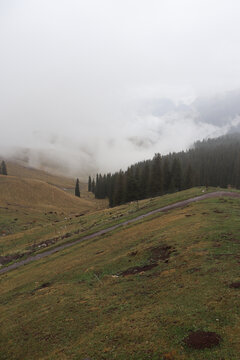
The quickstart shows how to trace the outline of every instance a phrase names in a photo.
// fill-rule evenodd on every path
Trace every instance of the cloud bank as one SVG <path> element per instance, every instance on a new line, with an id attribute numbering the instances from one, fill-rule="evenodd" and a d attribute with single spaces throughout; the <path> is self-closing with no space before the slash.
<path id="1" fill-rule="evenodd" d="M 1 153 L 24 159 L 31 165 L 71 175 L 85 177 L 89 173 L 112 171 L 124 168 L 133 163 L 153 156 L 155 152 L 165 153 L 187 149 L 196 139 L 216 136 L 238 129 L 240 108 L 240 92 L 236 89 L 240 89 L 240 58 L 239 41 L 240 25 L 238 17 L 240 4 L 233 0 L 214 0 L 210 1 L 175 0 L 165 1 L 149 0 L 115 1 L 41 0 L 2 0 L 0 4 L 0 44 L 1 48 L 0 71 L 0 113 Z"/>

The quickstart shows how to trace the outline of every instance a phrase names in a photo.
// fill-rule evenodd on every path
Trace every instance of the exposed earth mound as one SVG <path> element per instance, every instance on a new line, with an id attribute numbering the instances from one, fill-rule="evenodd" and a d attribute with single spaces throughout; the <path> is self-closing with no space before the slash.
<path id="1" fill-rule="evenodd" d="M 212 348 L 213 347 L 219 345 L 220 341 L 222 340 L 221 336 L 215 333 L 216 332 L 194 331 L 196 332 L 192 332 L 183 340 L 186 345 L 191 348 L 198 349 Z"/>
<path id="2" fill-rule="evenodd" d="M 232 288 L 236 288 L 234 289 L 239 288 L 240 288 L 240 281 L 236 282 L 231 283 L 229 287 Z"/>

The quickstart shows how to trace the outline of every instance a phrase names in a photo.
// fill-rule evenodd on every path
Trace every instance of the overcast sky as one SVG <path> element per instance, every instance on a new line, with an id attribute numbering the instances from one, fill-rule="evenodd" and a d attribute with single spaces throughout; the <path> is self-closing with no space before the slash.
<path id="1" fill-rule="evenodd" d="M 0 0 L 0 122 L 1 146 L 10 149 L 17 146 L 34 149 L 32 161 L 38 161 L 40 148 L 42 158 L 63 161 L 70 159 L 70 166 L 78 172 L 117 170 L 137 161 L 154 156 L 155 152 L 163 153 L 185 149 L 196 139 L 223 134 L 238 121 L 237 112 L 225 117 L 228 121 L 218 123 L 216 119 L 212 122 L 204 117 L 195 99 L 216 99 L 216 93 L 221 99 L 231 91 L 240 89 L 240 2 L 235 0 L 62 0 Z"/>

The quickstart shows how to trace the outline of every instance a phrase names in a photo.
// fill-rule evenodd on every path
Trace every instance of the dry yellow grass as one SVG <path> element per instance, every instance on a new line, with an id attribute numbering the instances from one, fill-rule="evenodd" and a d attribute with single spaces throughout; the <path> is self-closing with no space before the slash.
<path id="1" fill-rule="evenodd" d="M 12 162 L 7 162 L 7 165 L 8 175 L 13 176 L 24 178 L 40 180 L 59 187 L 66 188 L 74 188 L 75 182 L 71 177 L 68 177 L 53 175 L 45 171 L 29 167 L 23 166 L 19 164 Z"/>
<path id="2" fill-rule="evenodd" d="M 17 177 L 23 179 L 30 179 L 39 180 L 51 185 L 53 185 L 70 194 L 74 194 L 75 183 L 76 179 L 69 177 L 54 175 L 42 170 L 29 167 L 18 164 L 14 162 L 9 161 L 7 164 L 8 175 Z M 87 191 L 87 178 L 85 183 L 80 180 L 80 186 L 81 198 L 92 202 L 92 206 L 96 209 L 102 209 L 108 207 L 108 201 L 104 199 L 105 200 L 100 200 L 96 199 L 92 193 Z"/>
<path id="3" fill-rule="evenodd" d="M 46 210 L 66 212 L 84 212 L 95 209 L 95 204 L 91 201 L 84 199 L 75 197 L 75 196 L 60 189 L 55 186 L 51 185 L 39 180 L 33 179 L 20 178 L 13 176 L 0 176 L 0 205 L 20 208 L 32 209 L 35 211 L 42 211 Z"/>

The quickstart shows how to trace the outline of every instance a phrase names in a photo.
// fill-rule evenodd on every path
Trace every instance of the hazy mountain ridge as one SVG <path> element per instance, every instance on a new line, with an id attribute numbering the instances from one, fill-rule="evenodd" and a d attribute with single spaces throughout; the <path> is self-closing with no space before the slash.
<path id="1" fill-rule="evenodd" d="M 154 153 L 159 152 L 164 155 L 170 152 L 186 150 L 196 141 L 221 136 L 226 134 L 240 131 L 240 90 L 235 90 L 207 97 L 200 97 L 187 103 L 182 102 L 176 103 L 166 98 L 143 101 L 138 104 L 137 116 L 133 119 L 129 118 L 120 129 L 106 128 L 105 134 L 95 139 L 93 129 L 92 139 L 84 139 L 77 141 L 66 136 L 62 136 L 57 133 L 33 134 L 38 138 L 36 145 L 26 147 L 22 146 L 1 148 L 0 152 L 5 159 L 13 160 L 22 165 L 47 171 L 54 174 L 70 177 L 79 177 L 82 181 L 86 181 L 88 175 L 102 171 L 106 172 L 126 168 L 132 163 L 153 157 Z"/>

